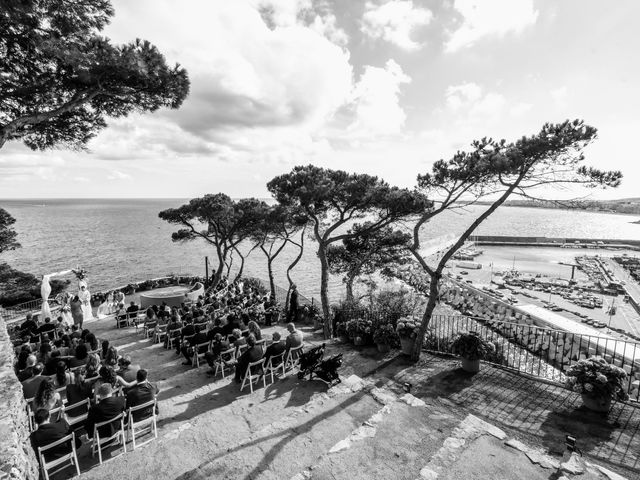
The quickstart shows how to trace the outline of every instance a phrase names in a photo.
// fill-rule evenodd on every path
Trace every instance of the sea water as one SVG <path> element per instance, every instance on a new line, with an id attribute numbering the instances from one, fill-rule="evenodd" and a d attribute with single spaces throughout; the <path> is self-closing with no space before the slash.
<path id="1" fill-rule="evenodd" d="M 87 269 L 90 289 L 94 292 L 171 273 L 205 275 L 204 258 L 208 254 L 210 262 L 215 263 L 215 253 L 212 246 L 200 240 L 183 243 L 172 243 L 171 233 L 179 228 L 158 218 L 160 210 L 181 206 L 187 199 L 65 199 L 39 200 L 0 200 L 0 208 L 6 209 L 16 220 L 15 228 L 22 248 L 2 255 L 0 259 L 21 270 L 40 275 L 77 267 Z M 501 207 L 474 233 L 480 235 L 505 235 L 631 239 L 640 240 L 640 227 L 635 216 L 590 212 L 514 207 Z M 422 235 L 424 241 L 451 233 L 460 234 L 486 206 L 472 206 L 463 211 L 444 213 L 423 228 Z M 316 255 L 317 246 L 311 238 L 306 238 L 304 256 L 291 274 L 301 292 L 308 296 L 319 296 L 319 261 Z M 274 263 L 276 284 L 287 285 L 285 274 L 287 266 L 297 254 L 297 249 L 289 244 Z M 265 255 L 255 249 L 245 263 L 245 274 L 267 279 Z M 339 278 L 332 278 L 329 289 L 333 297 L 341 295 L 344 289 Z M 234 271 L 239 265 L 239 258 L 234 258 Z"/>

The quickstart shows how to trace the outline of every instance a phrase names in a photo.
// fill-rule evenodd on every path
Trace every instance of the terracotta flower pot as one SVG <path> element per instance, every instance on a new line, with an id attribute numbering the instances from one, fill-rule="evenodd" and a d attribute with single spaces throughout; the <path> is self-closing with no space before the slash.
<path id="1" fill-rule="evenodd" d="M 385 343 L 378 343 L 377 346 L 378 351 L 381 353 L 385 353 L 389 352 L 391 348 L 390 345 L 389 345 Z"/>
<path id="2" fill-rule="evenodd" d="M 480 361 L 479 359 L 475 360 L 471 360 L 464 358 L 462 358 L 462 362 L 461 366 L 464 371 L 472 373 L 476 373 L 480 371 Z"/>
<path id="3" fill-rule="evenodd" d="M 597 398 L 585 393 L 581 394 L 584 406 L 590 410 L 598 412 L 608 412 L 611 407 L 611 397 L 605 399 Z"/>
<path id="4" fill-rule="evenodd" d="M 412 351 L 415 340 L 414 338 L 401 337 L 400 340 L 402 353 L 408 355 L 410 355 Z"/>

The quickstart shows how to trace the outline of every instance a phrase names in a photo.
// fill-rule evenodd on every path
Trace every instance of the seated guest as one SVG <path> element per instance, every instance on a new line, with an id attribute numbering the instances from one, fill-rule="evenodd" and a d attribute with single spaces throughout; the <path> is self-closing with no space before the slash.
<path id="1" fill-rule="evenodd" d="M 114 346 L 110 346 L 108 349 L 106 354 L 102 363 L 107 366 L 114 367 L 118 364 L 118 354 L 117 350 Z"/>
<path id="2" fill-rule="evenodd" d="M 136 318 L 138 312 L 140 308 L 139 307 L 134 301 L 131 301 L 129 306 L 126 310 L 128 314 L 130 319 Z"/>
<path id="3" fill-rule="evenodd" d="M 192 365 L 192 359 L 197 345 L 206 344 L 206 345 L 199 347 L 198 353 L 205 353 L 208 349 L 208 341 L 207 336 L 203 331 L 199 331 L 198 332 L 196 328 L 196 332 L 192 337 L 188 339 L 187 343 L 182 345 L 181 352 L 186 360 L 182 365 Z"/>
<path id="4" fill-rule="evenodd" d="M 81 338 L 81 332 L 79 329 L 78 325 L 73 324 L 71 328 L 72 332 L 71 334 L 71 338 Z"/>
<path id="5" fill-rule="evenodd" d="M 208 340 L 213 340 L 218 334 L 223 335 L 224 330 L 222 326 L 222 321 L 219 317 L 213 321 L 213 327 L 210 328 L 207 332 L 207 336 Z"/>
<path id="6" fill-rule="evenodd" d="M 69 364 L 70 368 L 74 368 L 80 366 L 84 366 L 87 362 L 88 352 L 86 344 L 82 343 L 76 347 L 74 357 L 69 360 Z"/>
<path id="7" fill-rule="evenodd" d="M 106 384 L 111 385 L 112 389 L 116 389 L 120 387 L 129 388 L 135 386 L 136 382 L 126 382 L 121 376 L 117 375 L 112 367 L 106 366 L 102 366 L 99 371 L 100 378 L 95 382 L 93 387 L 95 396 L 101 385 Z"/>
<path id="8" fill-rule="evenodd" d="M 45 366 L 40 363 L 36 363 L 33 367 L 32 372 L 32 377 L 22 382 L 24 396 L 26 400 L 35 397 L 42 382 L 49 378 L 42 376 L 43 371 Z"/>
<path id="9" fill-rule="evenodd" d="M 218 358 L 222 352 L 228 350 L 231 346 L 229 341 L 224 338 L 221 334 L 216 334 L 212 341 L 211 351 L 205 354 L 205 358 L 208 364 L 212 368 L 206 373 L 211 374 L 215 373 L 214 369 L 214 363 Z"/>
<path id="10" fill-rule="evenodd" d="M 118 397 L 114 396 L 112 386 L 108 383 L 104 383 L 99 386 L 96 396 L 97 403 L 90 407 L 85 424 L 85 429 L 89 438 L 93 438 L 95 424 L 109 420 L 124 412 L 126 400 L 123 396 Z M 98 431 L 102 438 L 109 437 L 115 433 L 119 426 L 119 423 L 113 423 L 102 426 Z"/>
<path id="11" fill-rule="evenodd" d="M 137 374 L 141 367 L 139 364 L 132 364 L 132 358 L 128 355 L 122 356 L 118 361 L 119 368 L 117 374 L 122 377 L 124 381 L 128 382 L 132 382 L 136 380 Z"/>
<path id="12" fill-rule="evenodd" d="M 45 341 L 47 342 L 43 342 L 40 346 L 39 353 L 37 356 L 38 358 L 38 362 L 45 364 L 49 361 L 50 355 L 52 351 L 52 347 L 48 341 Z"/>
<path id="13" fill-rule="evenodd" d="M 296 329 L 294 323 L 287 323 L 287 329 L 289 333 L 286 339 L 286 350 L 288 351 L 293 348 L 297 348 L 303 344 L 303 333 Z"/>
<path id="14" fill-rule="evenodd" d="M 249 321 L 247 325 L 249 332 L 249 333 L 253 334 L 256 339 L 257 340 L 261 340 L 262 337 L 260 328 L 256 322 L 254 321 Z"/>
<path id="15" fill-rule="evenodd" d="M 85 340 L 85 342 L 87 345 L 88 350 L 92 351 L 96 351 L 98 350 L 100 345 L 97 338 L 96 339 L 96 335 L 90 332 L 86 335 Z"/>
<path id="16" fill-rule="evenodd" d="M 233 314 L 228 314 L 225 319 L 225 322 L 223 326 L 222 325 L 223 330 L 222 334 L 223 336 L 227 336 L 231 335 L 235 327 L 234 326 L 235 323 Z"/>
<path id="17" fill-rule="evenodd" d="M 185 337 L 190 337 L 196 334 L 196 330 L 193 324 L 190 316 L 185 316 L 185 324 L 181 331 L 180 338 L 180 342 L 175 342 L 177 343 L 176 350 L 180 353 L 182 344 L 185 340 Z"/>
<path id="18" fill-rule="evenodd" d="M 245 352 L 241 354 L 237 361 L 235 375 L 235 381 L 239 384 L 244 375 L 249 364 L 260 360 L 263 356 L 263 351 L 261 347 L 256 345 L 256 340 L 252 333 L 246 337 L 246 343 L 249 348 Z M 256 371 L 251 373 L 257 373 Z"/>
<path id="19" fill-rule="evenodd" d="M 102 359 L 106 358 L 107 353 L 109 349 L 110 343 L 108 340 L 103 340 L 101 344 L 101 351 L 99 352 Z"/>
<path id="20" fill-rule="evenodd" d="M 97 354 L 93 353 L 88 355 L 85 368 L 85 377 L 90 378 L 95 377 L 99 375 L 99 371 L 102 365 L 100 359 L 100 358 Z"/>
<path id="21" fill-rule="evenodd" d="M 49 355 L 48 360 L 44 363 L 45 367 L 43 374 L 49 376 L 54 375 L 57 370 L 57 365 L 60 360 L 60 352 L 54 349 Z"/>
<path id="22" fill-rule="evenodd" d="M 27 368 L 27 360 L 31 352 L 30 347 L 27 343 L 27 345 L 22 345 L 21 349 L 19 353 L 15 364 L 14 365 L 14 373 L 18 374 Z"/>
<path id="23" fill-rule="evenodd" d="M 176 332 L 182 328 L 182 324 L 178 320 L 177 316 L 172 316 L 170 321 L 167 326 L 166 330 L 167 334 L 165 336 L 165 347 L 169 346 L 169 340 L 174 341 L 176 348 L 179 354 L 179 341 L 175 340 L 171 340 L 176 334 L 171 335 L 171 332 Z"/>
<path id="24" fill-rule="evenodd" d="M 266 366 L 270 358 L 279 355 L 285 351 L 286 347 L 285 343 L 281 341 L 281 334 L 277 331 L 272 334 L 273 343 L 267 347 L 264 356 L 264 362 Z M 272 366 L 278 365 L 282 360 L 280 357 L 279 359 L 275 360 Z"/>
<path id="25" fill-rule="evenodd" d="M 234 329 L 231 336 L 229 337 L 228 338 L 231 344 L 232 343 L 234 344 L 233 345 L 236 349 L 236 354 L 237 354 L 241 346 L 246 345 L 246 337 L 243 336 L 241 331 L 238 329 Z"/>
<path id="26" fill-rule="evenodd" d="M 74 375 L 73 382 L 66 386 L 66 395 L 67 405 L 73 405 L 90 397 L 93 385 L 92 383 L 85 382 L 85 378 L 82 372 L 77 371 Z M 79 416 L 87 411 L 80 409 L 83 407 L 78 407 L 75 409 L 65 409 L 65 413 L 70 416 Z"/>
<path id="27" fill-rule="evenodd" d="M 59 360 L 56 365 L 55 375 L 53 379 L 54 385 L 56 389 L 58 388 L 65 387 L 73 382 L 74 378 L 73 373 L 69 372 L 65 361 Z"/>
<path id="28" fill-rule="evenodd" d="M 62 400 L 60 394 L 57 392 L 53 382 L 49 377 L 43 377 L 44 379 L 39 385 L 37 392 L 32 403 L 32 410 L 36 411 L 41 409 L 45 409 L 49 411 L 55 408 L 62 406 Z M 62 416 L 61 412 L 57 413 L 55 421 L 59 420 Z"/>
<path id="29" fill-rule="evenodd" d="M 154 400 L 159 392 L 159 389 L 148 381 L 147 376 L 147 371 L 144 369 L 139 369 L 136 374 L 137 385 L 129 390 L 126 396 L 126 402 L 127 408 L 138 406 Z M 151 409 L 146 409 L 133 413 L 133 421 L 137 422 L 151 416 Z M 158 407 L 156 403 L 156 415 L 158 412 Z"/>
<path id="30" fill-rule="evenodd" d="M 63 438 L 71 433 L 69 426 L 64 420 L 50 424 L 50 415 L 48 410 L 44 409 L 40 409 L 35 411 L 34 419 L 38 429 L 31 433 L 30 438 L 32 447 L 37 454 L 39 447 L 44 447 Z M 53 448 L 48 450 L 44 453 L 45 461 L 49 462 L 69 453 L 72 447 L 70 442 L 68 443 L 59 445 Z M 81 445 L 80 439 L 76 437 L 75 442 L 77 448 Z"/>
<path id="31" fill-rule="evenodd" d="M 55 328 L 59 337 L 63 335 L 69 326 L 64 322 L 64 320 L 62 316 L 58 316 L 56 320 Z"/>
<path id="32" fill-rule="evenodd" d="M 21 338 L 28 337 L 37 336 L 38 332 L 38 324 L 33 318 L 32 314 L 29 312 L 26 316 L 26 320 L 20 326 L 20 334 Z"/>
<path id="33" fill-rule="evenodd" d="M 20 382 L 23 382 L 33 376 L 33 368 L 37 362 L 37 357 L 32 354 L 28 354 L 26 362 L 26 368 L 18 373 L 17 377 Z"/>
<path id="34" fill-rule="evenodd" d="M 44 320 L 44 324 L 41 325 L 38 329 L 38 333 L 41 334 L 48 334 L 54 332 L 56 328 L 55 324 L 51 323 L 51 318 L 47 316 Z"/>

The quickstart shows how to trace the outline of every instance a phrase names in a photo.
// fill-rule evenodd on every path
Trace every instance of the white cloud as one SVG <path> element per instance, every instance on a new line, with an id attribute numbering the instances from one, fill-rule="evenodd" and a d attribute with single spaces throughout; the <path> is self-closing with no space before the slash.
<path id="1" fill-rule="evenodd" d="M 345 31 L 337 26 L 337 19 L 335 15 L 330 13 L 323 16 L 321 15 L 315 15 L 313 22 L 309 24 L 309 28 L 327 38 L 334 43 L 338 45 L 344 46 L 348 45 L 349 37 Z"/>
<path id="2" fill-rule="evenodd" d="M 533 0 L 455 0 L 454 7 L 463 17 L 461 26 L 455 30 L 446 45 L 446 51 L 453 52 L 472 45 L 482 38 L 490 35 L 503 36 L 508 33 L 520 33 L 527 27 L 535 23 L 538 16 L 538 11 L 534 9 Z"/>
<path id="3" fill-rule="evenodd" d="M 533 104 L 525 102 L 519 102 L 511 107 L 510 110 L 510 114 L 514 117 L 521 117 L 525 114 L 529 112 L 533 107 Z"/>
<path id="4" fill-rule="evenodd" d="M 384 68 L 371 66 L 366 66 L 363 74 L 354 89 L 353 96 L 356 118 L 348 129 L 350 137 L 373 137 L 379 135 L 397 134 L 401 132 L 406 120 L 406 114 L 400 104 L 400 89 L 402 84 L 410 83 L 411 79 L 403 72 L 401 67 L 393 60 L 388 60 Z"/>
<path id="5" fill-rule="evenodd" d="M 374 39 L 383 39 L 405 50 L 414 50 L 420 48 L 421 44 L 410 38 L 415 28 L 429 24 L 433 16 L 431 10 L 415 6 L 412 0 L 392 0 L 380 5 L 370 2 L 366 2 L 365 11 L 362 21 L 362 32 Z"/>
<path id="6" fill-rule="evenodd" d="M 110 180 L 114 181 L 127 180 L 131 180 L 132 178 L 130 174 L 125 173 L 118 170 L 110 170 L 108 176 L 107 174 L 107 179 Z"/>
<path id="7" fill-rule="evenodd" d="M 506 98 L 501 94 L 493 92 L 484 93 L 482 88 L 476 84 L 471 82 L 447 87 L 445 94 L 445 102 L 448 108 L 462 119 L 471 122 L 479 120 L 492 119 L 502 111 L 506 104 Z"/>

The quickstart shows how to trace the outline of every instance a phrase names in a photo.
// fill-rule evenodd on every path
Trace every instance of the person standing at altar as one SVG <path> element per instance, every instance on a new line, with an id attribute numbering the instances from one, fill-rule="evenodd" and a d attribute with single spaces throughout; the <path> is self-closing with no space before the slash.
<path id="1" fill-rule="evenodd" d="M 83 320 L 85 321 L 93 319 L 93 314 L 91 304 L 91 295 L 85 283 L 83 281 L 80 285 L 80 290 L 78 294 L 78 297 L 82 304 Z"/>
<path id="2" fill-rule="evenodd" d="M 120 308 L 120 304 L 124 305 L 126 304 L 125 295 L 122 291 L 118 290 L 117 289 L 114 293 L 114 309 Z"/>
<path id="3" fill-rule="evenodd" d="M 82 329 L 83 321 L 84 321 L 83 306 L 77 294 L 71 301 L 69 305 L 74 325 L 78 326 L 79 329 Z"/>

